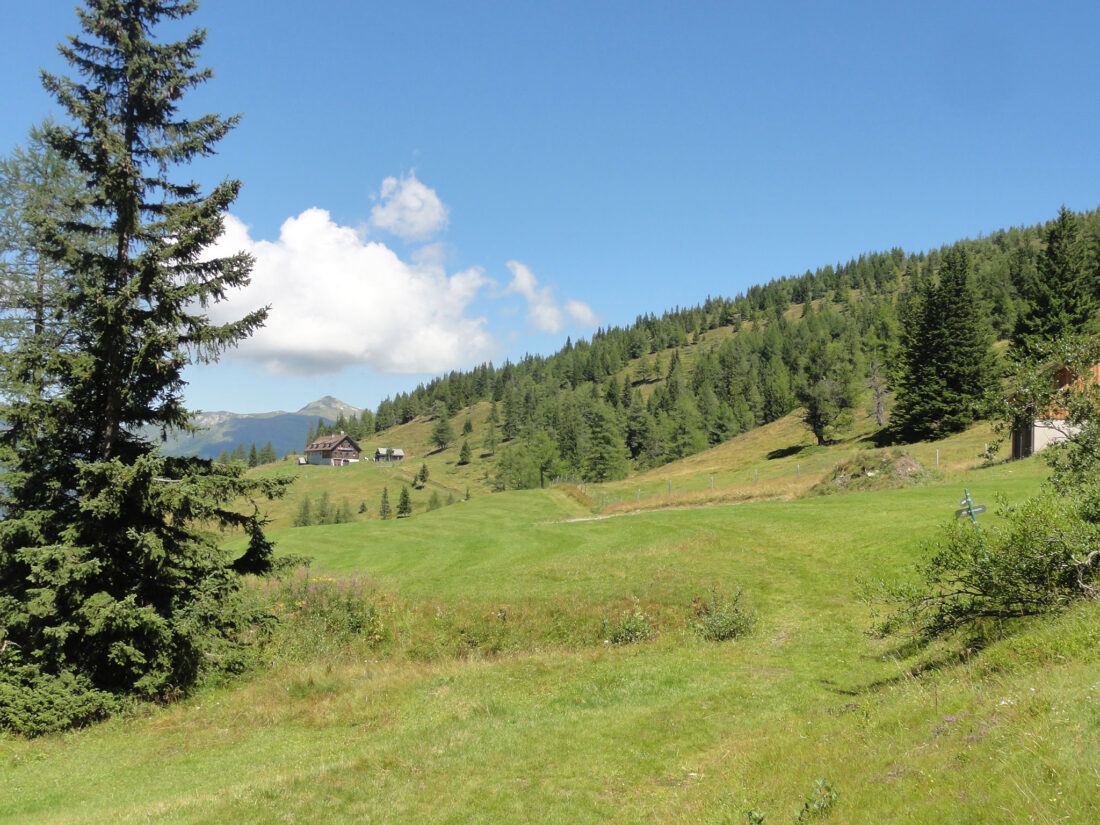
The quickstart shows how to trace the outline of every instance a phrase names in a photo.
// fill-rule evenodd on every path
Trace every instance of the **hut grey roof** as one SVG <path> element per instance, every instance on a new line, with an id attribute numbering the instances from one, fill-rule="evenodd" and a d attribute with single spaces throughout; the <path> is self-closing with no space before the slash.
<path id="1" fill-rule="evenodd" d="M 316 439 L 306 448 L 306 452 L 321 452 L 333 450 L 346 440 L 356 452 L 361 451 L 359 447 L 347 434 L 341 433 L 321 437 Z"/>

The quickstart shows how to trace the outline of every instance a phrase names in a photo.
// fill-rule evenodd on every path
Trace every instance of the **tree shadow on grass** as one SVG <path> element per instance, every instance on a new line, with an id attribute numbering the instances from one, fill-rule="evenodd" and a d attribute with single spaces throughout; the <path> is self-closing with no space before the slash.
<path id="1" fill-rule="evenodd" d="M 903 443 L 893 438 L 887 428 L 882 428 L 860 439 L 858 443 L 870 445 L 875 448 L 884 448 L 890 446 L 895 446 Z"/>
<path id="2" fill-rule="evenodd" d="M 897 673 L 872 680 L 865 684 L 846 687 L 831 679 L 823 678 L 818 681 L 828 690 L 841 695 L 854 697 L 875 693 L 885 688 L 920 678 L 925 675 L 966 663 L 988 643 L 970 639 L 962 649 L 942 651 L 926 659 L 907 665 L 904 660 L 910 659 L 928 650 L 933 642 L 912 639 L 903 641 L 891 649 L 872 658 L 883 662 L 892 661 L 897 665 Z"/>
<path id="3" fill-rule="evenodd" d="M 789 457 L 800 453 L 807 449 L 811 445 L 797 445 L 773 450 L 766 454 L 767 460 L 774 460 Z"/>

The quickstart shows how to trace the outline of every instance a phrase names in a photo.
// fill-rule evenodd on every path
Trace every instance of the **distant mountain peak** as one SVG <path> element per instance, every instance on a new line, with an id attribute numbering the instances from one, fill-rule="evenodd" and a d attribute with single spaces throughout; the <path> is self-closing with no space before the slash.
<path id="1" fill-rule="evenodd" d="M 341 413 L 346 417 L 353 415 L 358 416 L 361 410 L 329 394 L 308 404 L 299 410 L 297 414 L 323 417 L 335 421 Z"/>

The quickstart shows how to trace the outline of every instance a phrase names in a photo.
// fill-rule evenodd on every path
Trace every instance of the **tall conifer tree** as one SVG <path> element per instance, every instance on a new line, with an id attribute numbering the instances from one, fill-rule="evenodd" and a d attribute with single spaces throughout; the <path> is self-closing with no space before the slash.
<path id="1" fill-rule="evenodd" d="M 582 460 L 582 476 L 586 481 L 599 482 L 619 479 L 626 475 L 627 467 L 627 454 L 620 429 L 612 410 L 601 401 L 595 401 L 586 415 L 588 439 L 587 449 Z"/>
<path id="2" fill-rule="evenodd" d="M 204 33 L 196 30 L 179 42 L 160 43 L 153 33 L 160 23 L 191 15 L 197 3 L 174 0 L 89 0 L 77 13 L 82 31 L 59 48 L 78 77 L 43 75 L 44 84 L 67 112 L 73 125 L 48 128 L 47 143 L 87 178 L 78 202 L 43 218 L 40 228 L 41 253 L 55 263 L 66 279 L 65 299 L 58 312 L 72 345 L 44 354 L 30 335 L 3 353 L 0 459 L 6 472 L 2 504 L 7 517 L 0 527 L 0 629 L 39 678 L 90 691 L 161 696 L 193 682 L 214 649 L 232 647 L 245 615 L 235 608 L 236 570 L 264 570 L 272 552 L 257 514 L 240 515 L 233 509 L 242 494 L 279 494 L 280 482 L 243 480 L 239 469 L 197 459 L 162 457 L 141 432 L 194 429 L 183 399 L 182 369 L 189 363 L 211 361 L 263 324 L 265 310 L 254 311 L 235 323 L 212 324 L 205 307 L 247 283 L 251 262 L 247 254 L 211 259 L 204 253 L 221 235 L 223 214 L 239 190 L 237 181 L 225 181 L 204 197 L 195 183 L 170 179 L 169 170 L 210 153 L 236 120 L 213 115 L 188 118 L 178 109 L 183 94 L 211 77 L 209 70 L 195 68 Z M 235 563 L 227 559 L 203 524 L 241 526 L 251 537 L 249 548 Z M 97 215 L 97 221 L 67 221 L 56 217 L 74 213 Z"/>
<path id="3" fill-rule="evenodd" d="M 939 300 L 941 311 L 941 344 L 940 369 L 944 379 L 943 411 L 939 426 L 939 434 L 960 431 L 985 415 L 991 402 L 990 394 L 998 383 L 988 321 L 979 306 L 978 297 L 972 283 L 970 260 L 965 248 L 958 246 L 945 253 L 940 273 Z"/>
<path id="4" fill-rule="evenodd" d="M 988 329 L 970 281 L 969 256 L 960 245 L 943 253 L 938 283 L 925 282 L 918 297 L 909 301 L 902 316 L 901 339 L 897 357 L 896 400 L 890 428 L 895 438 L 906 441 L 942 436 L 961 430 L 983 415 L 989 395 L 997 380 Z"/>
<path id="5" fill-rule="evenodd" d="M 1035 273 L 1022 272 L 1017 287 L 1027 306 L 1018 318 L 1013 335 L 1013 347 L 1019 354 L 1025 354 L 1068 334 L 1094 330 L 1097 322 L 1097 311 L 1100 306 L 1100 263 L 1089 247 L 1088 240 L 1081 235 L 1077 216 L 1063 205 L 1055 220 L 1043 232 L 1044 248 L 1038 257 Z"/>
<path id="6" fill-rule="evenodd" d="M 404 518 L 410 516 L 412 511 L 411 500 L 408 487 L 403 486 L 400 493 L 396 512 L 397 518 Z"/>
<path id="7" fill-rule="evenodd" d="M 264 464 L 275 463 L 277 460 L 277 453 L 272 441 L 268 440 L 259 452 L 259 463 Z"/>

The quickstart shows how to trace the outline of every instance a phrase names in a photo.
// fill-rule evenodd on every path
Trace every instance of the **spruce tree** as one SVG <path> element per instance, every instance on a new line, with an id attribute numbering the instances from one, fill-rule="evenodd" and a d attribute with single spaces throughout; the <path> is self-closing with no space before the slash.
<path id="1" fill-rule="evenodd" d="M 389 520 L 392 516 L 392 510 L 388 494 L 388 488 L 384 486 L 382 493 L 379 506 L 379 517 L 384 520 Z"/>
<path id="2" fill-rule="evenodd" d="M 627 453 L 620 427 L 611 409 L 601 401 L 596 401 L 586 416 L 588 436 L 588 447 L 582 460 L 581 473 L 584 481 L 597 482 L 616 480 L 625 476 L 627 469 Z"/>
<path id="3" fill-rule="evenodd" d="M 940 368 L 944 382 L 943 411 L 940 420 L 937 435 L 960 431 L 985 415 L 989 408 L 992 392 L 999 384 L 991 342 L 991 333 L 985 316 L 979 307 L 978 297 L 971 281 L 969 255 L 960 245 L 943 254 L 938 291 L 941 316 Z"/>
<path id="4" fill-rule="evenodd" d="M 373 413 L 367 409 L 363 409 L 359 418 L 359 432 L 361 438 L 369 438 L 375 431 L 375 421 Z"/>
<path id="5" fill-rule="evenodd" d="M 625 409 L 629 408 L 631 406 L 633 389 L 631 385 L 631 382 L 628 377 L 624 377 L 623 383 L 621 389 L 620 406 Z"/>
<path id="6" fill-rule="evenodd" d="M 1019 315 L 1013 334 L 1013 348 L 1019 355 L 1026 355 L 1068 334 L 1095 331 L 1100 300 L 1100 262 L 1090 252 L 1086 238 L 1081 235 L 1077 216 L 1063 205 L 1055 220 L 1043 232 L 1044 247 L 1038 257 L 1034 273 L 1022 273 L 1017 287 L 1025 303 L 1025 310 Z"/>
<path id="7" fill-rule="evenodd" d="M 519 433 L 522 424 L 519 400 L 514 386 L 510 385 L 505 392 L 503 404 L 503 423 L 501 429 L 503 439 L 509 441 L 515 438 Z"/>
<path id="8" fill-rule="evenodd" d="M 613 407 L 619 407 L 621 404 L 621 389 L 615 376 L 610 376 L 604 396 L 604 400 Z"/>
<path id="9" fill-rule="evenodd" d="M 471 457 L 471 450 L 468 441 L 464 440 L 462 445 L 457 463 L 459 465 L 466 465 L 470 463 Z"/>
<path id="10" fill-rule="evenodd" d="M 237 571 L 267 570 L 271 551 L 258 514 L 238 511 L 241 495 L 279 494 L 280 482 L 242 479 L 240 469 L 194 458 L 163 458 L 141 432 L 194 429 L 183 399 L 182 371 L 188 363 L 212 361 L 263 324 L 264 309 L 233 323 L 214 325 L 204 308 L 247 282 L 251 261 L 247 254 L 211 259 L 204 253 L 221 235 L 224 212 L 237 194 L 238 182 L 225 181 L 204 197 L 195 183 L 172 181 L 169 170 L 210 153 L 236 120 L 210 115 L 189 119 L 179 111 L 180 96 L 212 75 L 194 66 L 205 35 L 197 30 L 178 42 L 162 43 L 153 35 L 159 24 L 190 15 L 197 4 L 172 0 L 91 0 L 77 12 L 82 31 L 59 49 L 80 79 L 44 74 L 44 84 L 66 110 L 73 125 L 48 127 L 46 142 L 87 177 L 78 202 L 42 216 L 39 250 L 65 277 L 64 300 L 55 315 L 66 330 L 68 345 L 44 354 L 34 336 L 24 336 L 3 352 L 0 460 L 6 473 L 0 504 L 7 516 L 0 528 L 0 622 L 8 648 L 22 651 L 26 686 L 50 679 L 70 693 L 165 696 L 187 686 L 213 661 L 230 662 L 246 617 L 237 598 Z M 249 548 L 236 562 L 227 558 L 207 524 L 241 527 L 250 537 Z M 67 216 L 91 211 L 97 220 L 71 222 Z M 65 716 L 57 726 L 81 721 Z"/>
<path id="11" fill-rule="evenodd" d="M 408 487 L 403 486 L 400 494 L 396 512 L 397 518 L 402 518 L 410 516 L 412 511 L 411 501 Z"/>
<path id="12" fill-rule="evenodd" d="M 643 401 L 639 390 L 635 390 L 626 417 L 626 423 L 625 444 L 632 458 L 640 460 L 644 454 L 650 451 L 654 441 L 655 429 L 655 423 L 652 416 Z"/>
<path id="13" fill-rule="evenodd" d="M 925 281 L 919 285 L 919 292 L 906 297 L 900 308 L 899 319 L 901 323 L 900 338 L 894 369 L 895 404 L 890 421 L 891 438 L 902 441 L 914 441 L 929 435 L 936 429 L 940 408 L 939 400 L 944 394 L 943 377 L 937 368 L 937 348 L 941 340 L 938 298 L 932 281 Z"/>
<path id="14" fill-rule="evenodd" d="M 894 438 L 905 441 L 939 437 L 961 430 L 983 415 L 997 380 L 989 333 L 970 282 L 968 255 L 962 247 L 954 247 L 943 254 L 938 283 L 925 282 L 918 296 L 908 301 L 903 313 L 901 339 L 897 357 L 896 398 L 890 430 Z"/>
<path id="15" fill-rule="evenodd" d="M 259 452 L 259 463 L 264 464 L 275 463 L 277 460 L 277 453 L 272 441 L 268 440 Z"/>

